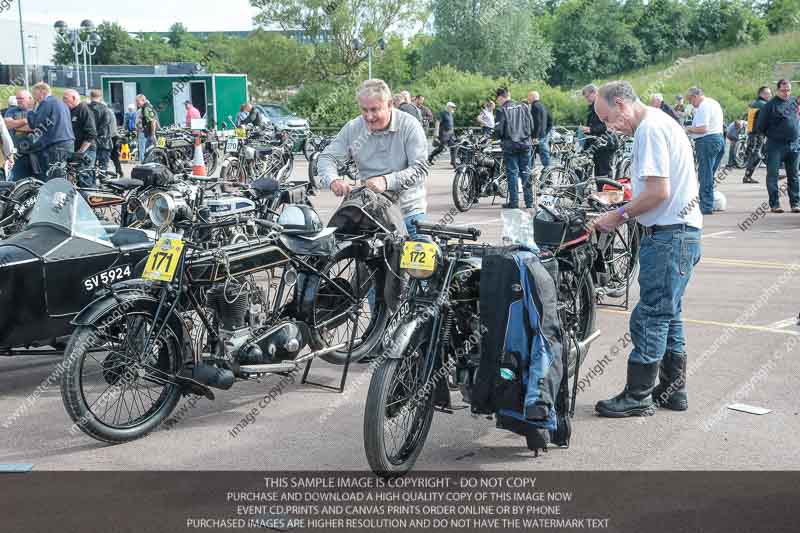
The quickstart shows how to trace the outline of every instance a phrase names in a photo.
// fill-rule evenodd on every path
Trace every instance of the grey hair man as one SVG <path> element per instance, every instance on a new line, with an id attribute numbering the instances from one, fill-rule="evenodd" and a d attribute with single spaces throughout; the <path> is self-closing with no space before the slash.
<path id="1" fill-rule="evenodd" d="M 720 165 L 725 152 L 723 111 L 719 103 L 715 100 L 705 96 L 703 90 L 697 87 L 691 87 L 687 92 L 687 99 L 694 108 L 694 113 L 691 126 L 686 128 L 686 132 L 695 139 L 695 151 L 697 156 L 700 187 L 700 205 L 703 215 L 711 215 L 713 211 L 715 182 L 714 177 Z"/>
<path id="2" fill-rule="evenodd" d="M 677 113 L 665 102 L 662 93 L 652 93 L 650 100 L 650 106 L 655 108 L 660 109 L 680 124 L 681 122 L 679 117 Z"/>
<path id="3" fill-rule="evenodd" d="M 103 94 L 101 90 L 97 89 L 90 90 L 90 100 L 89 107 L 93 114 L 97 130 L 97 166 L 104 172 L 107 168 L 109 160 L 114 160 L 115 168 L 118 174 L 122 174 L 118 157 L 116 153 L 116 145 L 117 129 L 116 116 L 112 110 L 103 100 Z"/>
<path id="4" fill-rule="evenodd" d="M 612 81 L 600 87 L 595 105 L 598 117 L 609 127 L 634 137 L 631 167 L 631 179 L 634 199 L 627 204 L 598 218 L 593 226 L 601 232 L 612 232 L 618 226 L 635 218 L 645 228 L 640 247 L 640 300 L 630 317 L 630 330 L 633 346 L 628 363 L 626 387 L 618 396 L 596 403 L 596 412 L 605 417 L 647 416 L 654 413 L 654 404 L 674 410 L 687 410 L 685 339 L 681 317 L 682 299 L 693 270 L 701 255 L 702 216 L 697 207 L 696 199 L 698 191 L 691 144 L 680 125 L 660 111 L 642 104 L 630 84 L 625 81 Z M 660 374 L 658 388 L 654 383 Z"/>
<path id="5" fill-rule="evenodd" d="M 553 126 L 552 117 L 548 110 L 541 102 L 539 91 L 530 91 L 527 98 L 533 122 L 533 136 L 534 144 L 531 167 L 533 168 L 533 159 L 538 152 L 542 166 L 548 168 L 550 163 L 549 144 L 549 137 Z"/>
<path id="6" fill-rule="evenodd" d="M 427 209 L 425 181 L 428 175 L 427 154 L 427 142 L 421 123 L 410 115 L 392 107 L 392 95 L 387 83 L 378 79 L 364 81 L 355 93 L 362 115 L 349 121 L 326 148 L 319 160 L 320 185 L 331 189 L 336 196 L 348 195 L 352 188 L 351 184 L 338 176 L 336 160 L 343 162 L 352 157 L 365 186 L 376 193 L 386 193 L 402 211 L 409 234 L 413 237 L 417 236 L 413 220 L 423 220 Z"/>
<path id="7" fill-rule="evenodd" d="M 85 102 L 81 102 L 80 95 L 73 89 L 65 89 L 63 96 L 63 101 L 70 110 L 73 131 L 75 138 L 74 151 L 84 154 L 84 162 L 81 166 L 82 171 L 78 177 L 78 185 L 85 187 L 94 186 L 95 176 L 87 170 L 94 167 L 97 155 L 98 137 L 97 126 L 93 112 Z"/>

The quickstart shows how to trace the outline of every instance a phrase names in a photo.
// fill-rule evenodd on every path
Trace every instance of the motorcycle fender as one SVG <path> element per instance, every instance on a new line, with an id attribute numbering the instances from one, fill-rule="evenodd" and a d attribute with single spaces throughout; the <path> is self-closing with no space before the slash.
<path id="1" fill-rule="evenodd" d="M 140 279 L 118 283 L 114 287 L 114 291 L 107 290 L 100 293 L 98 297 L 77 314 L 71 322 L 74 327 L 83 326 L 101 327 L 104 322 L 114 316 L 119 316 L 135 310 L 154 310 L 158 305 L 158 299 L 147 291 L 151 283 Z M 168 319 L 168 323 L 178 336 L 183 348 L 183 361 L 188 362 L 193 361 L 193 354 L 191 344 L 191 338 L 182 319 L 174 312 Z"/>
<path id="2" fill-rule="evenodd" d="M 429 320 L 425 320 L 418 316 L 411 316 L 396 328 L 393 335 L 389 337 L 384 337 L 382 348 L 386 358 L 393 359 L 401 359 L 413 338 L 422 327 L 429 327 Z"/>

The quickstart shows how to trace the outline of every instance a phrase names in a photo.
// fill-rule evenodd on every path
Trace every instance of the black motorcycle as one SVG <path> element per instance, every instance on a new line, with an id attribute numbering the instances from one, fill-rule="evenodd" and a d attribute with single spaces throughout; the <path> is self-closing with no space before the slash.
<path id="1" fill-rule="evenodd" d="M 255 220 L 269 234 L 244 242 L 208 247 L 202 235 L 236 221 L 189 222 L 176 224 L 184 235 L 165 235 L 154 247 L 138 279 L 111 286 L 72 321 L 76 327 L 65 353 L 65 370 L 61 385 L 65 408 L 78 427 L 93 438 L 114 444 L 140 438 L 159 426 L 169 416 L 182 395 L 193 394 L 214 398 L 212 389 L 228 389 L 238 380 L 253 380 L 267 374 L 295 372 L 308 360 L 346 349 L 354 337 L 332 343 L 328 330 L 362 314 L 369 285 L 359 284 L 360 269 L 354 269 L 355 283 L 337 273 L 330 262 L 337 248 L 333 228 L 324 228 L 312 218 L 304 227 L 283 226 L 269 220 Z"/>
<path id="2" fill-rule="evenodd" d="M 477 240 L 480 235 L 479 229 L 417 223 L 417 233 L 432 236 L 434 243 L 405 242 L 401 269 L 412 278 L 408 294 L 384 331 L 383 346 L 367 395 L 364 422 L 364 439 L 366 455 L 373 471 L 380 476 L 393 477 L 405 474 L 412 468 L 424 445 L 435 410 L 452 414 L 449 382 L 461 388 L 466 403 L 470 398 L 470 389 L 479 366 L 481 339 L 485 333 L 480 316 L 480 282 L 483 257 L 490 253 L 499 253 L 497 248 L 464 243 Z M 575 372 L 578 360 L 584 358 L 589 345 L 598 335 L 594 334 L 584 339 L 576 340 L 569 356 L 569 376 Z M 575 327 L 573 319 L 563 308 L 561 317 L 567 331 Z M 575 289 L 570 285 L 559 287 L 559 292 L 569 292 Z M 544 252 L 541 261 L 553 263 L 553 258 Z"/>
<path id="3" fill-rule="evenodd" d="M 456 169 L 452 185 L 452 195 L 455 206 L 462 212 L 468 211 L 481 197 L 497 197 L 506 198 L 508 194 L 508 182 L 502 150 L 498 142 L 485 137 L 476 140 L 472 137 L 468 137 L 455 147 L 459 163 Z"/>
<path id="4" fill-rule="evenodd" d="M 158 163 L 165 166 L 175 173 L 191 171 L 195 148 L 195 138 L 192 131 L 178 128 L 159 129 L 156 136 L 156 144 L 147 147 L 144 163 Z M 203 149 L 203 157 L 207 174 L 212 175 L 216 170 L 219 158 L 218 151 L 218 142 L 215 135 L 210 132 L 203 132 L 200 136 Z"/>
<path id="5" fill-rule="evenodd" d="M 294 155 L 292 151 L 293 140 L 289 132 L 281 132 L 275 136 L 268 130 L 250 128 L 245 130 L 245 137 L 239 136 L 228 138 L 225 147 L 225 154 L 220 174 L 220 179 L 245 184 L 262 177 L 268 177 L 282 183 L 288 181 L 292 174 L 294 166 Z"/>

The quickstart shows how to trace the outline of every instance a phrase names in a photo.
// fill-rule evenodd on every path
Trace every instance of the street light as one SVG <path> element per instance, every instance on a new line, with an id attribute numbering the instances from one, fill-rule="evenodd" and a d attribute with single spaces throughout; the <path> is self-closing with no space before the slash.
<path id="1" fill-rule="evenodd" d="M 75 53 L 75 70 L 77 81 L 77 86 L 81 87 L 80 64 L 80 55 L 83 55 L 84 63 L 85 94 L 88 94 L 90 82 L 88 67 L 89 60 L 97 52 L 97 47 L 101 41 L 101 37 L 94 31 L 95 27 L 91 20 L 86 19 L 81 22 L 80 28 L 73 29 L 68 27 L 66 23 L 61 20 L 57 21 L 54 25 L 57 35 L 62 42 L 71 44 Z M 81 38 L 81 31 L 88 33 L 87 37 Z"/>
<path id="2" fill-rule="evenodd" d="M 368 79 L 372 79 L 372 55 L 374 47 L 373 45 L 364 43 L 364 42 L 357 38 L 353 42 L 353 49 L 357 51 L 363 50 L 365 47 L 367 51 L 368 61 Z M 380 37 L 377 42 L 378 45 L 382 52 L 386 47 L 386 42 L 384 38 Z"/>

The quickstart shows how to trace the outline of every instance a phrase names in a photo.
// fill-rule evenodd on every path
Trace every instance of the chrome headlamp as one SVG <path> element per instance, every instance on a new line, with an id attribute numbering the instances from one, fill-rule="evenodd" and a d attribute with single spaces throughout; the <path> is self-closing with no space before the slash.
<path id="1" fill-rule="evenodd" d="M 157 229 L 164 229 L 175 222 L 189 218 L 189 208 L 184 199 L 180 196 L 176 197 L 166 192 L 156 192 L 150 196 L 148 203 L 148 214 L 151 222 Z"/>

